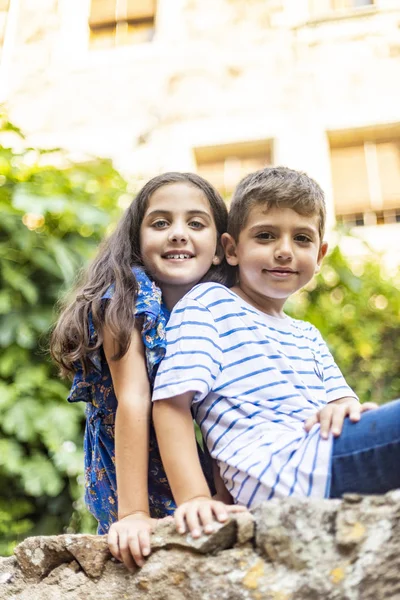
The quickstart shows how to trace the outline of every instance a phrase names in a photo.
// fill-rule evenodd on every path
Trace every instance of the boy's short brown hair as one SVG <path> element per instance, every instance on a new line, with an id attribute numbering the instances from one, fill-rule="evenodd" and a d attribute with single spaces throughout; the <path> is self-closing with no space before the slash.
<path id="1" fill-rule="evenodd" d="M 320 242 L 322 243 L 325 229 L 326 211 L 324 193 L 321 188 L 314 180 L 304 173 L 283 166 L 264 168 L 248 175 L 240 181 L 234 193 L 231 204 L 228 222 L 228 233 L 237 241 L 240 233 L 245 226 L 250 210 L 256 205 L 265 204 L 266 210 L 273 207 L 282 208 L 290 208 L 302 215 L 310 216 L 319 215 L 319 228 Z"/>

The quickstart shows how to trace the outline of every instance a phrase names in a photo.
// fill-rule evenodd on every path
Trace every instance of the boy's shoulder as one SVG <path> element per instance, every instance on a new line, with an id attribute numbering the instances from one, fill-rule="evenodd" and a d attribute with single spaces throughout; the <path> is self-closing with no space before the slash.
<path id="1" fill-rule="evenodd" d="M 232 302 L 238 297 L 226 287 L 221 284 L 213 282 L 208 282 L 204 283 L 201 283 L 192 288 L 177 304 L 174 310 L 177 308 L 191 303 L 201 305 L 202 307 L 209 308 L 221 302 L 225 302 L 227 301 Z"/>

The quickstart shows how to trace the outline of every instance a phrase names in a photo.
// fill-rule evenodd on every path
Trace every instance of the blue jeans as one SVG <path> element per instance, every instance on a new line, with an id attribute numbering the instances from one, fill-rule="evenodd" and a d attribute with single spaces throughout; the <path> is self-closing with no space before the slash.
<path id="1" fill-rule="evenodd" d="M 346 417 L 341 435 L 333 441 L 331 469 L 331 479 L 330 498 L 339 498 L 345 493 L 374 494 L 382 494 L 393 489 L 400 488 L 400 399 L 381 406 L 375 410 L 368 411 L 362 414 L 359 422 L 353 423 Z"/>

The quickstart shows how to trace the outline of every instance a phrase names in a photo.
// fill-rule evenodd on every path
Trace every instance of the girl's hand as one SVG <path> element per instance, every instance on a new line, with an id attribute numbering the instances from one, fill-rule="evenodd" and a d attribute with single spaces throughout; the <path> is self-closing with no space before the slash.
<path id="1" fill-rule="evenodd" d="M 141 568 L 144 564 L 144 557 L 148 557 L 151 551 L 150 542 L 150 537 L 151 533 L 155 528 L 157 523 L 157 519 L 153 519 L 145 512 L 137 512 L 127 516 L 114 523 L 110 528 L 108 535 L 108 543 L 110 551 L 115 558 L 124 563 L 127 568 L 131 571 L 135 571 L 135 564 Z"/>
<path id="2" fill-rule="evenodd" d="M 184 534 L 188 530 L 194 539 L 201 536 L 203 529 L 206 534 L 213 533 L 215 526 L 215 521 L 222 523 L 229 519 L 229 514 L 243 512 L 247 510 L 244 506 L 236 505 L 226 505 L 219 501 L 206 496 L 198 496 L 182 504 L 176 509 L 174 518 L 178 533 Z"/>
<path id="3" fill-rule="evenodd" d="M 327 439 L 330 431 L 336 437 L 340 436 L 343 426 L 344 419 L 348 416 L 352 422 L 359 422 L 362 413 L 371 410 L 378 408 L 377 404 L 372 402 L 368 402 L 361 404 L 354 398 L 343 398 L 329 403 L 312 417 L 306 420 L 304 424 L 304 428 L 308 432 L 316 423 L 320 422 L 320 434 L 323 439 Z"/>

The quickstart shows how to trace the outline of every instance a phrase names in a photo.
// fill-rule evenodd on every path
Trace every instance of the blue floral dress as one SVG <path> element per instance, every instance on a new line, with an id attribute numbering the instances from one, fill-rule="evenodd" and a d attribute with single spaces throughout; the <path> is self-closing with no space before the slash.
<path id="1" fill-rule="evenodd" d="M 86 401 L 86 423 L 84 439 L 85 479 L 85 501 L 89 510 L 98 521 L 98 534 L 106 534 L 111 524 L 118 519 L 117 490 L 115 464 L 115 418 L 117 402 L 107 361 L 101 348 L 90 355 L 91 369 L 85 377 L 80 367 L 76 372 L 68 399 L 69 402 Z M 158 365 L 164 356 L 166 347 L 165 328 L 170 314 L 163 304 L 160 290 L 141 268 L 133 268 L 138 285 L 138 292 L 134 309 L 135 316 L 143 318 L 142 337 L 145 348 L 146 362 L 151 386 L 153 384 Z M 150 511 L 152 517 L 159 518 L 172 514 L 176 507 L 162 464 L 152 423 L 150 429 L 148 486 Z M 209 483 L 212 487 L 211 467 L 209 461 L 199 450 L 202 465 Z M 90 318 L 89 326 L 91 342 L 95 342 L 97 334 Z M 103 297 L 104 304 L 112 297 L 113 289 L 111 286 Z"/>

